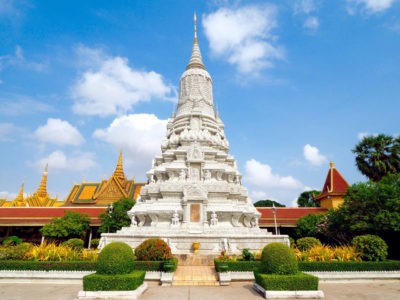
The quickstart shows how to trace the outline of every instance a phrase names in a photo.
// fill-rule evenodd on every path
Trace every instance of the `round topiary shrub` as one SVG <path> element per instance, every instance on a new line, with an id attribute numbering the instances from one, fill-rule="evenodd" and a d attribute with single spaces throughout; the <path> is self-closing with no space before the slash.
<path id="1" fill-rule="evenodd" d="M 83 250 L 84 245 L 84 241 L 78 238 L 72 238 L 62 243 L 63 246 L 66 246 L 72 248 L 74 250 L 79 251 Z"/>
<path id="2" fill-rule="evenodd" d="M 299 271 L 298 267 L 298 263 L 294 254 L 288 246 L 282 243 L 278 242 L 274 242 L 264 247 L 262 252 L 261 259 L 261 264 L 260 271 L 261 273 L 282 275 L 295 274 Z"/>
<path id="3" fill-rule="evenodd" d="M 297 248 L 301 251 L 306 251 L 310 249 L 315 246 L 320 246 L 322 245 L 320 241 L 316 238 L 312 237 L 305 237 L 298 239 L 296 242 Z"/>
<path id="4" fill-rule="evenodd" d="M 135 255 L 137 260 L 144 261 L 163 261 L 172 258 L 171 250 L 169 246 L 166 242 L 161 239 L 157 238 L 153 238 L 144 241 L 140 245 L 135 248 Z"/>
<path id="5" fill-rule="evenodd" d="M 353 237 L 352 244 L 355 248 L 356 252 L 359 252 L 362 260 L 369 261 L 375 261 L 386 260 L 388 253 L 388 247 L 386 243 L 383 239 L 376 235 L 362 235 Z"/>
<path id="6" fill-rule="evenodd" d="M 96 272 L 99 274 L 109 274 L 113 275 L 118 274 L 126 274 L 131 273 L 134 269 L 134 255 L 133 251 L 131 247 L 125 243 L 121 242 L 112 242 L 104 247 L 98 256 L 98 260 L 96 268 Z"/>

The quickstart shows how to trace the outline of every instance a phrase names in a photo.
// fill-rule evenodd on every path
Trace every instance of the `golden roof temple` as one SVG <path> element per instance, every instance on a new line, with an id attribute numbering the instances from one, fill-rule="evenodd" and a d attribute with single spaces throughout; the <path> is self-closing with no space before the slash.
<path id="1" fill-rule="evenodd" d="M 129 198 L 135 200 L 140 193 L 141 188 L 146 182 L 135 182 L 134 179 L 128 180 L 124 174 L 122 156 L 122 152 L 120 152 L 117 164 L 113 174 L 106 180 L 102 180 L 99 182 L 83 182 L 79 184 L 74 184 L 65 200 L 60 202 L 58 197 L 51 197 L 47 192 L 48 164 L 45 168 L 38 188 L 36 192 L 24 198 L 24 181 L 22 184 L 18 194 L 15 199 L 8 202 L 6 198 L 0 199 L 0 207 L 46 207 L 77 206 L 106 206 L 123 198 Z"/>

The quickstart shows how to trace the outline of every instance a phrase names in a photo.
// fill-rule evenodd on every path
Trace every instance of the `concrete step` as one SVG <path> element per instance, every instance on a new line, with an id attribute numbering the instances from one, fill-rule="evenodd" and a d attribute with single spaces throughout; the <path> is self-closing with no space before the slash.
<path id="1" fill-rule="evenodd" d="M 174 274 L 172 285 L 177 286 L 191 286 L 206 285 L 210 286 L 219 285 L 218 277 L 215 271 L 214 267 L 208 266 L 178 266 L 178 267 Z"/>

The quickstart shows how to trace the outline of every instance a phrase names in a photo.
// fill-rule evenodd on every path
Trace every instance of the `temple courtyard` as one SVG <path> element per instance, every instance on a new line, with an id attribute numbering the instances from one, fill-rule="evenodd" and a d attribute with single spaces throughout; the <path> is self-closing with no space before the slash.
<path id="1" fill-rule="evenodd" d="M 264 298 L 252 289 L 253 283 L 249 281 L 232 283 L 230 286 L 184 286 L 162 287 L 154 282 L 148 282 L 149 287 L 140 298 L 143 300 L 167 299 L 191 300 L 215 299 L 223 300 L 262 299 Z M 358 283 L 320 283 L 319 287 L 324 292 L 326 300 L 345 300 L 349 299 L 356 300 L 387 300 L 398 299 L 400 292 L 400 285 L 398 280 L 375 280 Z M 76 299 L 78 292 L 83 289 L 81 284 L 49 284 L 44 281 L 43 283 L 0 283 L 0 299 L 5 300 L 30 299 L 53 300 L 69 300 Z"/>

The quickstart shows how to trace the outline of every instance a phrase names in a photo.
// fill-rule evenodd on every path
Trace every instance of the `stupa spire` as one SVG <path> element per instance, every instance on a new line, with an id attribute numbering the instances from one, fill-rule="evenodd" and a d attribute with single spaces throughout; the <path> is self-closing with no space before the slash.
<path id="1" fill-rule="evenodd" d="M 186 68 L 186 70 L 193 68 L 200 68 L 205 70 L 205 67 L 203 63 L 197 36 L 197 20 L 196 13 L 194 13 L 194 39 L 191 57 L 189 63 Z"/>
<path id="2" fill-rule="evenodd" d="M 42 177 L 40 184 L 37 191 L 37 195 L 40 197 L 46 197 L 47 195 L 47 181 L 48 167 L 48 163 L 47 163 L 44 171 Z"/>

